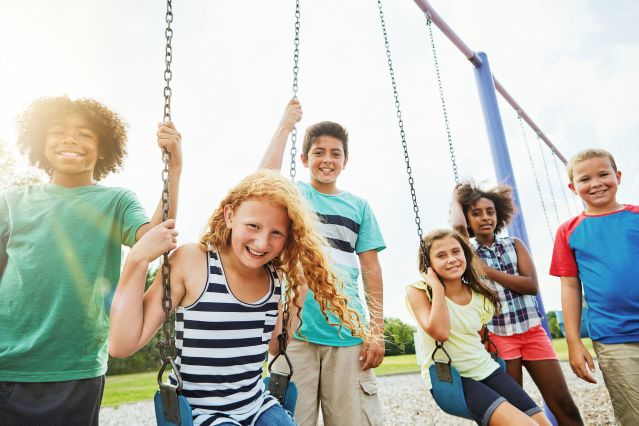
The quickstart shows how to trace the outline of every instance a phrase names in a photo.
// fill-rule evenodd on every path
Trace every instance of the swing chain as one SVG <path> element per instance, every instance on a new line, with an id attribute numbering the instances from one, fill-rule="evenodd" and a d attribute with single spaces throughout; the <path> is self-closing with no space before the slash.
<path id="1" fill-rule="evenodd" d="M 552 183 L 548 167 L 544 150 L 544 146 L 541 137 L 539 133 L 537 133 L 537 140 L 542 159 L 548 186 L 555 215 L 558 224 L 560 221 L 560 219 Z"/>
<path id="2" fill-rule="evenodd" d="M 283 302 L 282 321 L 282 331 L 278 337 L 279 343 L 279 354 L 285 353 L 287 345 L 288 339 L 288 323 L 290 314 L 289 307 L 288 298 Z"/>
<path id="3" fill-rule="evenodd" d="M 296 0 L 295 19 L 294 55 L 293 56 L 294 61 L 293 72 L 293 83 L 292 87 L 293 91 L 293 98 L 297 99 L 298 87 L 299 61 L 299 47 L 300 39 L 299 41 L 300 25 L 300 4 L 299 0 Z M 291 180 L 294 180 L 296 175 L 296 162 L 297 150 L 296 146 L 297 138 L 297 128 L 293 127 L 291 134 L 291 141 L 290 158 L 291 162 L 290 167 L 290 174 Z"/>
<path id="4" fill-rule="evenodd" d="M 171 43 L 173 35 L 173 31 L 171 27 L 171 24 L 173 20 L 172 5 L 172 0 L 167 0 L 167 8 L 165 20 L 167 25 L 165 31 L 166 44 L 165 47 L 165 64 L 164 79 L 166 83 L 164 90 L 164 121 L 171 121 L 171 104 L 170 106 L 172 91 L 170 86 L 170 82 L 172 77 L 171 65 L 172 61 L 172 47 Z"/>
<path id="5" fill-rule="evenodd" d="M 433 60 L 435 68 L 437 81 L 445 127 L 446 131 L 450 157 L 452 164 L 455 184 L 459 184 L 459 180 L 458 169 L 452 139 L 452 138 L 447 111 L 442 80 L 435 43 L 432 26 L 432 20 L 430 14 L 427 14 L 427 25 L 429 33 L 429 37 L 433 56 Z"/>
<path id="6" fill-rule="evenodd" d="M 573 206 L 569 204 L 564 183 L 563 182 L 562 175 L 559 168 L 557 158 L 554 151 L 551 149 L 551 155 L 553 160 L 554 166 L 558 181 L 562 190 L 562 196 L 567 210 L 570 215 L 576 215 L 575 211 L 573 210 Z"/>
<path id="7" fill-rule="evenodd" d="M 420 247 L 423 256 L 425 257 L 426 250 L 423 241 L 423 232 L 421 226 L 421 222 L 414 183 L 412 175 L 406 138 L 400 105 L 395 74 L 392 61 L 388 36 L 381 0 L 377 0 L 381 24 L 384 40 L 384 46 L 386 50 L 387 63 L 389 70 L 395 103 L 396 111 L 400 133 L 401 141 L 404 153 L 404 157 L 412 201 Z"/>
<path id="8" fill-rule="evenodd" d="M 517 117 L 521 131 L 524 141 L 533 175 L 535 182 L 538 194 L 544 215 L 550 239 L 554 242 L 554 237 L 549 219 L 548 214 L 544 200 L 542 191 L 541 187 L 530 148 L 526 132 L 523 123 L 523 119 L 521 115 L 520 111 L 517 111 Z"/>
<path id="9" fill-rule="evenodd" d="M 172 305 L 171 296 L 171 286 L 170 282 L 171 268 L 168 257 L 169 252 L 165 252 L 163 255 L 162 267 L 161 265 L 163 295 L 162 302 L 162 307 L 165 317 L 162 327 L 162 338 L 158 341 L 158 346 L 162 363 L 165 368 L 176 356 L 175 342 L 173 334 L 171 316 Z M 165 50 L 165 64 L 164 79 L 166 83 L 164 90 L 164 120 L 167 121 L 171 120 L 171 91 L 170 84 L 172 73 L 170 68 L 172 60 L 172 50 L 171 43 L 173 32 L 170 26 L 173 20 L 172 5 L 172 0 L 167 0 L 166 22 L 167 26 L 165 30 L 166 43 Z M 171 155 L 165 147 L 162 153 L 162 159 L 164 166 L 162 173 L 163 188 L 162 193 L 162 216 L 164 222 L 169 218 L 170 201 L 169 190 L 170 178 L 168 164 L 171 159 Z"/>

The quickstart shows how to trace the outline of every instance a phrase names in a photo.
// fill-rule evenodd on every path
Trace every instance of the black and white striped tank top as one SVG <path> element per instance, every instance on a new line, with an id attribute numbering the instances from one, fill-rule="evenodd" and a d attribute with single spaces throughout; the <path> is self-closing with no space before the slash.
<path id="1" fill-rule="evenodd" d="M 267 265 L 270 278 L 269 292 L 260 300 L 252 304 L 242 302 L 235 297 L 229 288 L 219 256 L 215 251 L 207 253 L 208 277 L 206 286 L 200 298 L 189 307 L 177 307 L 175 325 L 176 331 L 177 361 L 183 381 L 183 394 L 188 400 L 193 411 L 194 425 L 214 425 L 227 422 L 250 426 L 260 414 L 278 402 L 266 392 L 262 379 L 263 366 L 271 337 L 277 318 L 281 288 L 277 274 L 271 264 Z"/>

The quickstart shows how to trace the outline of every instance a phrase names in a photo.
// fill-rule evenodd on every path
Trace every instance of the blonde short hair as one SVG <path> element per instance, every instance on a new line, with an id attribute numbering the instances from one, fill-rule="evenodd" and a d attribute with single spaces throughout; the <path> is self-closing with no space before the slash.
<path id="1" fill-rule="evenodd" d="M 611 165 L 616 174 L 617 168 L 614 158 L 611 153 L 603 149 L 587 149 L 579 152 L 572 157 L 566 166 L 569 178 L 572 183 L 573 178 L 574 168 L 577 164 L 586 160 L 594 158 L 607 158 L 610 162 Z"/>

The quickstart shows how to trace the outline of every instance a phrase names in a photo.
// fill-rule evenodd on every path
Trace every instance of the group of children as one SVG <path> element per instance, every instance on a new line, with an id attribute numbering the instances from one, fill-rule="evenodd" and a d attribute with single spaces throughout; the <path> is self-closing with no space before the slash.
<path id="1" fill-rule="evenodd" d="M 119 168 L 126 153 L 126 128 L 120 117 L 95 100 L 60 97 L 38 99 L 20 116 L 18 144 L 32 162 L 49 173 L 50 183 L 4 190 L 0 196 L 0 423 L 10 425 L 97 425 L 108 356 L 127 357 L 143 347 L 159 329 L 165 316 L 161 273 L 145 292 L 148 266 L 164 252 L 171 251 L 171 304 L 175 309 L 177 364 L 196 425 L 316 425 L 320 407 L 325 425 L 380 425 L 384 423 L 374 372 L 384 358 L 383 285 L 378 253 L 386 247 L 373 213 L 367 201 L 337 187 L 337 180 L 348 161 L 348 134 L 340 124 L 325 121 L 307 128 L 300 158 L 310 172 L 310 183 L 292 182 L 279 175 L 288 135 L 303 115 L 299 101 L 291 99 L 257 171 L 232 188 L 214 211 L 199 242 L 177 246 L 176 218 L 182 162 L 181 137 L 172 122 L 160 123 L 157 134 L 158 146 L 170 152 L 169 219 L 163 222 L 161 201 L 150 220 L 132 192 L 96 183 Z M 461 376 L 466 405 L 479 424 L 550 424 L 547 416 L 522 389 L 522 370 L 525 366 L 560 425 L 582 423 L 537 308 L 538 278 L 530 255 L 522 240 L 500 235 L 515 212 L 510 188 L 502 186 L 486 191 L 469 181 L 455 187 L 450 213 L 452 230 L 437 229 L 425 234 L 417 265 L 423 279 L 407 286 L 407 303 L 422 338 L 423 371 L 427 372 L 436 342 L 443 343 Z M 604 150 L 587 150 L 575 155 L 568 165 L 570 187 L 584 202 L 587 210 L 558 228 L 550 274 L 561 277 L 563 313 L 571 367 L 577 376 L 593 383 L 594 361 L 580 339 L 582 286 L 588 307 L 591 337 L 619 425 L 639 423 L 639 289 L 633 279 L 639 271 L 639 207 L 617 203 L 616 194 L 621 175 L 611 155 Z M 294 367 L 299 394 L 294 417 L 265 388 L 262 377 L 266 353 L 278 355 L 284 299 L 290 311 L 288 353 Z M 490 339 L 506 363 L 505 372 L 484 348 L 480 332 L 486 323 Z M 121 270 L 121 245 L 132 247 Z M 361 273 L 367 310 L 357 293 Z"/>

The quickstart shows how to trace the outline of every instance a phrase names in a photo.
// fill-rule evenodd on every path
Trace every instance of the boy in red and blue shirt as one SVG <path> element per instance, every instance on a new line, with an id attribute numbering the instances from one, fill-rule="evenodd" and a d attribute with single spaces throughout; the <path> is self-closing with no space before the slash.
<path id="1" fill-rule="evenodd" d="M 594 369 L 593 359 L 580 340 L 581 300 L 582 287 L 588 307 L 587 313 L 590 326 L 590 334 L 606 386 L 610 395 L 617 422 L 621 425 L 639 425 L 639 316 L 639 286 L 637 282 L 639 275 L 639 206 L 619 204 L 615 196 L 622 177 L 611 154 L 603 150 L 588 149 L 575 155 L 568 164 L 569 188 L 584 201 L 586 208 L 584 212 L 561 225 L 556 236 L 550 274 L 561 277 L 562 291 L 562 306 L 571 367 L 577 376 L 588 382 L 595 383 L 591 373 Z"/>

